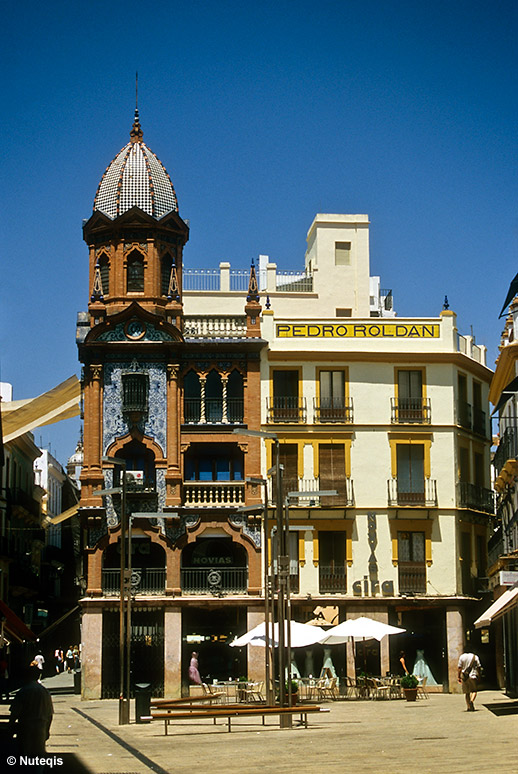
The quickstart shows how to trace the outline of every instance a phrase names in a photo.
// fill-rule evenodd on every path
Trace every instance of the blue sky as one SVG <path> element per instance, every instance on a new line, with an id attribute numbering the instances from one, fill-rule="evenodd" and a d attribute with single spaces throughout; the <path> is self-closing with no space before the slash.
<path id="1" fill-rule="evenodd" d="M 478 343 L 487 344 L 492 367 L 502 328 L 498 315 L 512 277 L 518 272 L 516 249 L 518 233 L 516 168 L 518 3 L 514 0 L 454 0 L 423 3 L 407 0 L 237 2 L 233 0 L 137 3 L 132 0 L 10 3 L 3 7 L 2 86 L 3 123 L 2 280 L 0 292 L 0 380 L 13 383 L 15 399 L 38 395 L 79 370 L 75 340 L 76 313 L 88 306 L 87 249 L 82 240 L 81 219 L 89 217 L 100 176 L 119 149 L 127 143 L 133 118 L 135 70 L 139 71 L 139 108 L 145 141 L 164 163 L 175 185 L 181 216 L 190 220 L 191 236 L 184 257 L 188 268 L 216 268 L 220 260 L 229 260 L 234 268 L 248 268 L 251 258 L 265 252 L 285 270 L 302 267 L 306 232 L 316 212 L 368 213 L 371 220 L 371 274 L 380 274 L 382 287 L 392 288 L 399 316 L 438 315 L 446 293 L 462 332 L 474 331 Z M 34 431 L 37 443 L 49 446 L 62 462 L 74 451 L 80 420 Z"/>

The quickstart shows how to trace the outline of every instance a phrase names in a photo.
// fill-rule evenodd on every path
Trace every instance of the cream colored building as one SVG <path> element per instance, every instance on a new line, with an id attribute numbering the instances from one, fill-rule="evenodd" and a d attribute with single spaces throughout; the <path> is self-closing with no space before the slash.
<path id="1" fill-rule="evenodd" d="M 444 308 L 436 318 L 395 317 L 391 291 L 381 289 L 379 277 L 370 277 L 368 215 L 318 214 L 309 228 L 304 271 L 283 272 L 261 255 L 258 273 L 262 307 L 261 336 L 269 344 L 261 353 L 261 429 L 275 432 L 279 439 L 286 491 L 337 490 L 336 497 L 299 497 L 290 502 L 290 568 L 293 618 L 303 621 L 319 615 L 335 621 L 364 614 L 404 627 L 408 632 L 380 645 L 370 643 L 356 654 L 356 669 L 382 673 L 399 671 L 399 651 L 404 649 L 409 670 L 422 651 L 436 682 L 446 690 L 457 690 L 457 662 L 473 619 L 471 613 L 486 567 L 489 514 L 494 510 L 490 484 L 490 441 L 488 394 L 491 372 L 485 364 L 485 350 L 470 337 L 459 334 L 455 312 Z M 212 315 L 210 326 L 230 326 L 230 317 L 242 307 L 242 294 L 231 289 L 238 279 L 227 264 L 220 264 L 219 292 L 195 290 L 188 272 L 184 270 L 184 300 L 186 320 Z M 330 661 L 339 675 L 355 673 L 353 652 L 340 647 L 327 652 L 318 647 L 295 653 L 296 666 L 301 675 L 314 674 Z M 263 474 L 273 464 L 272 447 L 266 443 L 263 450 Z"/>

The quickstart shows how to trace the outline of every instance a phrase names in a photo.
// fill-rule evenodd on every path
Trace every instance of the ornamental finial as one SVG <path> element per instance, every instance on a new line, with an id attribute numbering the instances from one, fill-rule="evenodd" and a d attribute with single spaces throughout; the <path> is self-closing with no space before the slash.
<path id="1" fill-rule="evenodd" d="M 132 143 L 142 142 L 143 137 L 143 132 L 141 128 L 139 119 L 138 102 L 138 72 L 136 72 L 136 103 L 134 121 L 132 128 L 130 131 L 130 138 Z"/>

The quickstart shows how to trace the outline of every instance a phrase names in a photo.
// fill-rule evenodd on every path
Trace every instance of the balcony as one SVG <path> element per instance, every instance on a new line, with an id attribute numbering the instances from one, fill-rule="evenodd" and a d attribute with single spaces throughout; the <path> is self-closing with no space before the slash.
<path id="1" fill-rule="evenodd" d="M 310 479 L 288 478 L 283 479 L 283 485 L 285 497 L 290 492 L 313 492 L 319 490 L 337 490 L 337 495 L 319 497 L 310 494 L 306 497 L 297 497 L 296 504 L 302 507 L 321 507 L 336 506 L 341 507 L 354 506 L 354 489 L 352 479 L 348 478 L 333 479 L 329 478 L 317 477 Z M 270 494 L 270 500 L 275 503 L 276 486 L 272 486 Z"/>
<path id="2" fill-rule="evenodd" d="M 187 424 L 239 424 L 243 423 L 243 409 L 244 403 L 242 398 L 230 398 L 224 401 L 221 399 L 215 399 L 185 398 L 184 403 L 184 422 Z"/>
<path id="3" fill-rule="evenodd" d="M 245 486 L 243 482 L 231 482 L 227 481 L 223 482 L 198 482 L 184 482 L 183 489 L 184 500 L 183 505 L 186 507 L 199 507 L 208 508 L 215 507 L 219 508 L 224 507 L 236 507 L 245 503 Z"/>
<path id="4" fill-rule="evenodd" d="M 388 479 L 388 506 L 429 507 L 434 507 L 438 505 L 437 494 L 436 480 L 429 479 L 413 482 L 409 485 L 408 480 L 401 481 L 397 478 Z"/>
<path id="5" fill-rule="evenodd" d="M 7 488 L 7 503 L 13 510 L 22 511 L 22 515 L 29 515 L 39 520 L 41 513 L 41 504 L 30 494 L 29 494 L 20 488 Z"/>
<path id="6" fill-rule="evenodd" d="M 215 595 L 246 593 L 248 588 L 248 569 L 245 567 L 208 567 L 204 568 L 181 568 L 181 589 L 183 593 L 190 594 L 217 594 Z"/>
<path id="7" fill-rule="evenodd" d="M 398 582 L 400 594 L 425 594 L 427 590 L 426 569 L 425 563 L 421 562 L 406 562 L 400 561 L 398 564 Z"/>
<path id="8" fill-rule="evenodd" d="M 353 406 L 351 398 L 313 398 L 314 423 L 339 423 L 341 424 L 353 422 Z"/>
<path id="9" fill-rule="evenodd" d="M 473 406 L 473 432 L 486 438 L 488 437 L 487 422 L 486 413 L 479 408 Z"/>
<path id="10" fill-rule="evenodd" d="M 133 568 L 131 575 L 131 590 L 133 594 L 141 595 L 160 595 L 165 594 L 166 570 L 162 568 Z M 120 569 L 102 569 L 102 590 L 104 596 L 120 596 Z"/>
<path id="11" fill-rule="evenodd" d="M 459 399 L 457 409 L 457 423 L 461 426 L 467 429 L 471 430 L 472 426 L 472 405 L 464 401 Z"/>
<path id="12" fill-rule="evenodd" d="M 267 401 L 267 423 L 301 423 L 305 424 L 307 420 L 306 402 L 304 398 L 294 397 L 275 397 Z"/>
<path id="13" fill-rule="evenodd" d="M 391 422 L 398 424 L 430 424 L 431 420 L 431 412 L 430 399 L 422 397 L 414 398 L 394 398 L 391 398 Z"/>
<path id="14" fill-rule="evenodd" d="M 473 484 L 460 481 L 457 485 L 457 505 L 461 508 L 467 508 L 492 514 L 494 513 L 494 495 L 492 490 Z"/>
<path id="15" fill-rule="evenodd" d="M 501 438 L 494 456 L 493 463 L 496 472 L 498 476 L 505 469 L 509 468 L 508 472 L 510 476 L 514 475 L 513 465 L 518 457 L 518 428 L 514 426 L 508 426 L 505 430 Z M 505 476 L 502 476 L 501 483 L 497 478 L 497 489 L 503 488 Z"/>
<path id="16" fill-rule="evenodd" d="M 224 316 L 196 317 L 186 316 L 184 319 L 184 335 L 186 339 L 233 339 L 246 338 L 247 329 L 245 316 Z M 199 274 L 200 275 L 192 275 L 202 283 L 202 279 L 207 279 L 207 276 Z"/>
<path id="17" fill-rule="evenodd" d="M 345 593 L 347 589 L 346 569 L 345 566 L 327 565 L 319 565 L 319 593 Z"/>

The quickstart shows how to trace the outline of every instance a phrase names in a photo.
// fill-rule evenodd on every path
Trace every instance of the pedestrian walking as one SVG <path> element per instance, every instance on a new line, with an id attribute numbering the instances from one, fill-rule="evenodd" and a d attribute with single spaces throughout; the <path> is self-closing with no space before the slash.
<path id="1" fill-rule="evenodd" d="M 64 654 L 62 648 L 56 648 L 54 654 L 56 674 L 60 674 L 63 670 L 64 666 Z"/>
<path id="2" fill-rule="evenodd" d="M 49 737 L 53 713 L 53 706 L 50 694 L 46 688 L 39 682 L 40 670 L 38 666 L 30 666 L 26 678 L 26 683 L 17 693 L 11 705 L 10 710 L 9 728 L 12 735 L 16 737 L 16 744 L 19 754 L 31 757 L 45 755 L 46 751 L 45 747 L 46 741 Z"/>
<path id="3" fill-rule="evenodd" d="M 33 661 L 41 672 L 43 672 L 43 669 L 45 661 L 44 657 L 41 652 L 42 651 L 38 651 L 38 652 L 34 657 Z M 41 677 L 41 673 L 40 676 L 38 677 Z"/>
<path id="4" fill-rule="evenodd" d="M 458 681 L 462 686 L 468 712 L 475 711 L 474 703 L 476 698 L 481 670 L 481 664 L 477 655 L 469 652 L 465 652 L 460 656 L 458 664 Z"/>
<path id="5" fill-rule="evenodd" d="M 190 663 L 188 671 L 188 676 L 191 683 L 197 685 L 201 685 L 202 681 L 198 667 L 198 652 L 192 652 L 191 657 Z"/>
<path id="6" fill-rule="evenodd" d="M 72 647 L 73 646 L 69 646 L 66 653 L 66 664 L 67 672 L 69 673 L 72 671 L 74 658 Z"/>

